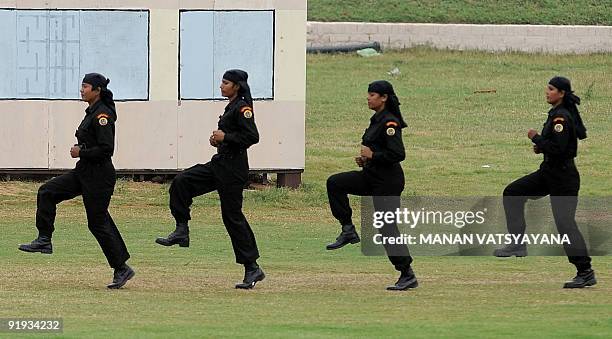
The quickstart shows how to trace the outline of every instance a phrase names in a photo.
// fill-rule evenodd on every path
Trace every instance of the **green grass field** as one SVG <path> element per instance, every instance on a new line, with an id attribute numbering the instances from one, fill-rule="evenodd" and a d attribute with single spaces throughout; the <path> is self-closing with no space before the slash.
<path id="1" fill-rule="evenodd" d="M 308 20 L 317 21 L 405 22 L 416 23 L 461 23 L 484 24 L 546 24 L 569 25 L 612 25 L 612 1 L 582 0 L 571 1 L 539 0 L 532 1 L 516 0 L 499 1 L 495 0 L 433 0 L 429 1 L 407 0 L 308 0 Z"/>
<path id="2" fill-rule="evenodd" d="M 330 174 L 355 168 L 352 160 L 370 115 L 365 102 L 367 83 L 378 78 L 390 79 L 396 86 L 409 127 L 404 135 L 408 158 L 403 163 L 407 181 L 405 195 L 466 196 L 500 194 L 505 184 L 537 168 L 540 158 L 532 153 L 526 135 L 527 128 L 541 126 L 548 108 L 544 98 L 544 87 L 551 76 L 561 73 L 572 78 L 577 94 L 583 97 L 582 114 L 589 130 L 589 138 L 580 144 L 578 164 L 582 177 L 582 195 L 605 196 L 612 190 L 610 140 L 612 55 L 565 56 L 436 51 L 422 48 L 370 58 L 319 55 L 308 57 L 306 169 L 301 190 L 269 189 L 245 192 L 244 208 L 256 234 L 268 278 L 251 291 L 234 290 L 232 285 L 242 279 L 242 267 L 235 264 L 229 240 L 221 221 L 216 193 L 195 199 L 190 249 L 160 248 L 153 239 L 170 231 L 172 222 L 168 209 L 168 185 L 120 181 L 110 209 L 132 254 L 131 264 L 138 274 L 123 290 L 110 291 L 105 288 L 112 274 L 87 226 L 81 200 L 63 203 L 58 210 L 53 256 L 17 252 L 16 246 L 35 237 L 34 218 L 38 182 L 0 182 L 0 260 L 0 317 L 64 317 L 64 338 L 99 337 L 162 338 L 173 337 L 264 337 L 269 338 L 318 337 L 608 337 L 612 331 L 612 257 L 594 257 L 599 283 L 592 289 L 567 291 L 559 287 L 575 273 L 564 257 L 531 257 L 503 261 L 490 257 L 415 257 L 414 267 L 422 286 L 412 291 L 394 294 L 383 289 L 398 277 L 385 257 L 364 257 L 356 245 L 329 253 L 323 246 L 337 235 L 338 227 L 328 211 L 324 182 Z M 395 66 L 403 73 L 393 79 L 385 73 Z M 496 88 L 495 94 L 473 94 L 474 90 Z"/>

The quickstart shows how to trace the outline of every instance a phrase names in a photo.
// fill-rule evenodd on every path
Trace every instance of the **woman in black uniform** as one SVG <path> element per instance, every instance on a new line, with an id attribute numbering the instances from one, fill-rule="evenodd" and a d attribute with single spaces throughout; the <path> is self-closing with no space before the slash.
<path id="1" fill-rule="evenodd" d="M 82 195 L 87 217 L 89 229 L 97 240 L 114 272 L 113 282 L 106 286 L 112 289 L 120 288 L 136 274 L 126 263 L 130 256 L 121 235 L 108 211 L 110 201 L 116 181 L 116 174 L 111 158 L 114 152 L 115 123 L 117 118 L 113 94 L 107 87 L 110 80 L 97 73 L 86 74 L 82 82 L 81 93 L 82 100 L 89 104 L 84 118 L 75 133 L 78 143 L 70 149 L 71 158 L 80 158 L 74 170 L 52 179 L 39 188 L 37 200 L 36 225 L 39 234 L 37 238 L 29 244 L 20 245 L 19 249 L 26 252 L 53 253 L 51 240 L 56 214 L 56 205 L 63 201 Z"/>
<path id="2" fill-rule="evenodd" d="M 400 104 L 392 86 L 389 82 L 381 80 L 373 82 L 368 86 L 368 107 L 375 112 L 370 119 L 370 123 L 362 138 L 362 146 L 360 156 L 355 158 L 357 165 L 363 167 L 363 171 L 353 171 L 341 173 L 330 176 L 327 182 L 327 189 L 330 206 L 333 215 L 340 223 L 342 230 L 334 243 L 327 245 L 328 250 L 338 249 L 348 244 L 358 243 L 360 240 L 352 220 L 352 211 L 349 204 L 348 194 L 363 196 L 373 196 L 376 210 L 394 210 L 400 207 L 400 196 L 405 184 L 403 171 L 400 163 L 406 157 L 402 137 L 402 129 L 407 126 L 403 119 L 399 108 Z M 390 290 L 404 290 L 417 287 L 418 283 L 415 275 L 411 267 L 412 259 L 406 246 L 397 246 L 384 245 L 390 260 L 397 270 L 401 272 L 399 280 L 393 285 L 386 288 Z M 384 225 L 380 231 L 385 236 L 395 236 L 399 234 L 396 223 Z"/>
<path id="3" fill-rule="evenodd" d="M 533 149 L 536 154 L 543 153 L 544 159 L 538 170 L 509 184 L 502 193 L 508 231 L 512 234 L 521 235 L 525 233 L 526 225 L 524 214 L 525 203 L 529 199 L 538 199 L 550 194 L 554 220 L 560 234 L 567 234 L 571 244 L 564 246 L 570 262 L 576 266 L 577 274 L 572 280 L 565 283 L 563 288 L 582 288 L 596 284 L 595 274 L 591 267 L 591 262 L 584 239 L 575 221 L 575 215 L 580 184 L 580 176 L 574 162 L 577 153 L 578 139 L 586 139 L 586 130 L 576 105 L 580 105 L 580 99 L 572 90 L 570 80 L 563 77 L 554 77 L 549 82 L 546 89 L 546 100 L 552 107 L 540 135 L 533 129 L 528 130 L 528 137 L 533 143 Z M 527 256 L 526 246 L 521 244 L 512 244 L 495 251 L 494 255 L 500 257 Z"/>
<path id="4" fill-rule="evenodd" d="M 181 247 L 189 247 L 189 233 L 190 207 L 194 197 L 217 190 L 219 194 L 223 221 L 232 243 L 237 263 L 245 265 L 244 281 L 234 287 L 241 289 L 249 289 L 254 287 L 257 282 L 263 280 L 265 276 L 256 261 L 259 255 L 255 237 L 249 224 L 242 212 L 243 190 L 248 178 L 249 167 L 247 149 L 260 141 L 253 113 L 253 101 L 247 81 L 248 75 L 245 71 L 234 69 L 224 73 L 220 87 L 222 96 L 227 97 L 229 102 L 218 123 L 218 129 L 214 131 L 210 137 L 210 144 L 217 148 L 217 152 L 208 163 L 195 165 L 176 176 L 170 187 L 170 210 L 176 221 L 176 229 L 165 238 L 157 238 L 155 242 L 166 247 L 177 244 Z"/>

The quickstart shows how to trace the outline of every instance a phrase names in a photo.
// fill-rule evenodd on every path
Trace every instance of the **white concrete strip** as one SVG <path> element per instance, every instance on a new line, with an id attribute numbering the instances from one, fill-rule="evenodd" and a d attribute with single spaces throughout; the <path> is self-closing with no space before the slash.
<path id="1" fill-rule="evenodd" d="M 309 47 L 378 41 L 385 49 L 400 49 L 423 45 L 444 49 L 498 51 L 510 51 L 558 53 L 560 54 L 573 53 L 581 54 L 599 52 L 612 52 L 612 26 L 568 26 L 546 25 L 499 25 L 399 23 L 307 22 L 307 43 Z"/>

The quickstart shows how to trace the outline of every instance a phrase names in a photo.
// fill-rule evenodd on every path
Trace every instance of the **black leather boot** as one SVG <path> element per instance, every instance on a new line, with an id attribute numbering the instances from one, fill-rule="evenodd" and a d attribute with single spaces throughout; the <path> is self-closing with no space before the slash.
<path id="1" fill-rule="evenodd" d="M 254 288 L 256 283 L 263 280 L 266 277 L 262 269 L 255 263 L 250 264 L 245 264 L 245 273 L 244 277 L 243 282 L 235 285 L 235 289 L 250 289 Z"/>
<path id="2" fill-rule="evenodd" d="M 343 225 L 342 230 L 339 236 L 337 237 L 335 242 L 327 245 L 326 248 L 328 250 L 333 250 L 338 249 L 348 244 L 355 244 L 360 242 L 360 239 L 355 229 L 355 225 Z"/>
<path id="3" fill-rule="evenodd" d="M 181 247 L 189 247 L 189 228 L 187 223 L 176 223 L 176 229 L 165 238 L 161 237 L 157 238 L 155 242 L 161 245 L 166 246 L 171 246 L 177 244 Z"/>
<path id="4" fill-rule="evenodd" d="M 582 288 L 595 285 L 597 283 L 594 270 L 589 269 L 582 271 L 578 271 L 576 276 L 570 281 L 568 281 L 564 284 L 563 288 Z"/>
<path id="5" fill-rule="evenodd" d="M 46 236 L 40 235 L 29 244 L 21 244 L 18 249 L 25 252 L 39 252 L 45 254 L 52 254 L 53 250 L 52 249 L 51 236 Z"/>
<path id="6" fill-rule="evenodd" d="M 527 249 L 526 245 L 519 245 L 511 244 L 513 245 L 508 245 L 499 249 L 494 250 L 494 256 L 499 257 L 509 257 L 514 256 L 519 257 L 523 257 L 527 256 Z"/>
<path id="7" fill-rule="evenodd" d="M 403 290 L 412 289 L 418 287 L 418 282 L 412 268 L 410 268 L 401 271 L 401 274 L 397 282 L 393 285 L 387 287 L 387 290 L 399 291 Z"/>
<path id="8" fill-rule="evenodd" d="M 108 284 L 106 288 L 113 289 L 118 289 L 124 286 L 127 282 L 129 280 L 134 277 L 135 271 L 126 264 L 125 263 L 120 267 L 115 269 L 112 283 Z"/>

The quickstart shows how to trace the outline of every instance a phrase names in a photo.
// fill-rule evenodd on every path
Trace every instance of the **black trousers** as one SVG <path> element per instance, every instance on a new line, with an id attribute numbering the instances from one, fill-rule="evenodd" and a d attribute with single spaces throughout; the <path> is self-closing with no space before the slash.
<path id="1" fill-rule="evenodd" d="M 177 222 L 187 223 L 191 219 L 190 208 L 194 197 L 199 196 L 217 190 L 220 200 L 222 218 L 227 231 L 230 237 L 237 263 L 244 264 L 254 263 L 259 257 L 259 253 L 254 234 L 242 211 L 243 195 L 243 190 L 248 178 L 248 160 L 246 152 L 232 155 L 227 154 L 215 155 L 211 161 L 205 164 L 198 164 L 182 172 L 174 178 L 170 188 L 170 209 L 172 214 Z"/>
<path id="2" fill-rule="evenodd" d="M 51 237 L 54 230 L 54 224 L 56 216 L 56 205 L 63 201 L 70 200 L 82 194 L 88 222 L 88 228 L 98 242 L 110 266 L 116 268 L 122 266 L 130 257 L 121 235 L 108 210 L 116 179 L 116 175 L 113 164 L 109 161 L 102 164 L 90 164 L 78 163 L 76 168 L 67 173 L 49 180 L 39 188 L 37 199 L 36 226 L 40 235 Z"/>
<path id="3" fill-rule="evenodd" d="M 579 173 L 572 161 L 564 164 L 554 164 L 542 163 L 539 170 L 513 182 L 506 187 L 503 193 L 503 201 L 508 231 L 512 234 L 520 235 L 525 233 L 526 225 L 524 211 L 525 204 L 528 199 L 536 200 L 550 194 L 553 215 L 558 232 L 562 235 L 567 234 L 571 244 L 563 245 L 570 263 L 574 264 L 578 270 L 586 270 L 591 268 L 591 262 L 584 239 L 575 221 L 575 214 L 578 200 L 577 196 L 580 186 L 580 178 Z"/>
<path id="4" fill-rule="evenodd" d="M 398 164 L 391 167 L 383 168 L 367 168 L 361 171 L 353 171 L 334 174 L 327 179 L 327 190 L 330 207 L 333 215 L 342 225 L 352 225 L 352 210 L 349 203 L 348 194 L 363 196 L 374 196 L 374 206 L 377 211 L 386 210 L 394 211 L 400 207 L 401 202 L 400 195 L 404 188 L 404 176 L 402 167 Z M 394 254 L 387 256 L 396 269 L 400 271 L 408 269 L 413 261 L 406 246 L 384 244 L 387 254 Z M 384 237 L 398 237 L 399 233 L 396 223 L 384 225 L 379 231 Z"/>

